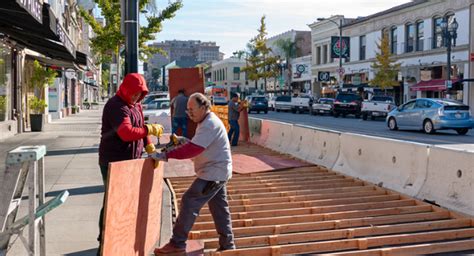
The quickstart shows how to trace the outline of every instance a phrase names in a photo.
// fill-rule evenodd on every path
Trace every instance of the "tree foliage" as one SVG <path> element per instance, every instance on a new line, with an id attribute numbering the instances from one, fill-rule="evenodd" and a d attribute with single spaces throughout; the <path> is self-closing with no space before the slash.
<path id="1" fill-rule="evenodd" d="M 369 82 L 371 86 L 377 86 L 383 89 L 395 86 L 399 86 L 399 83 L 396 78 L 400 69 L 400 63 L 396 63 L 390 51 L 390 47 L 388 33 L 384 32 L 382 36 L 381 41 L 377 46 L 380 51 L 376 53 L 376 57 L 375 61 L 371 64 L 371 68 L 375 70 L 376 72 L 374 79 L 370 80 Z"/>
<path id="2" fill-rule="evenodd" d="M 91 13 L 83 9 L 80 9 L 80 14 L 91 27 L 96 35 L 91 41 L 91 45 L 94 52 L 99 55 L 101 61 L 109 62 L 112 54 L 117 53 L 120 47 L 125 44 L 125 37 L 121 34 L 120 27 L 121 21 L 120 0 L 93 0 L 101 10 L 102 15 L 105 20 L 105 25 L 103 26 L 95 19 Z M 181 0 L 170 3 L 156 15 L 146 16 L 148 22 L 147 26 L 140 26 L 139 31 L 139 55 L 142 60 L 146 59 L 151 55 L 155 53 L 162 53 L 163 50 L 147 46 L 146 43 L 156 39 L 156 34 L 162 30 L 162 22 L 175 16 L 175 14 L 183 5 Z M 155 9 L 154 0 L 139 0 L 139 12 L 149 9 Z"/>
<path id="3" fill-rule="evenodd" d="M 242 70 L 247 72 L 249 80 L 257 81 L 260 79 L 265 79 L 275 77 L 278 75 L 279 71 L 277 63 L 278 58 L 271 55 L 271 48 L 267 47 L 266 43 L 267 41 L 266 36 L 267 36 L 265 20 L 265 15 L 260 20 L 260 26 L 258 30 L 258 34 L 253 38 L 247 46 L 249 53 L 247 59 L 247 66 Z M 265 92 L 266 90 L 266 83 L 265 85 Z"/>

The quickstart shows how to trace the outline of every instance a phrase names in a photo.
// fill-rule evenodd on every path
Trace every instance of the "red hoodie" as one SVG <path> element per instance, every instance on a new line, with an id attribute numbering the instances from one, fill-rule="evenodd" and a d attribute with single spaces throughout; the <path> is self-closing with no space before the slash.
<path id="1" fill-rule="evenodd" d="M 99 148 L 99 165 L 106 165 L 110 162 L 134 159 L 141 158 L 143 147 L 151 141 L 147 136 L 148 131 L 144 124 L 144 118 L 140 101 L 145 97 L 148 92 L 146 82 L 142 75 L 135 73 L 131 73 L 126 75 L 115 96 L 108 100 L 104 108 L 102 118 L 102 123 L 101 140 Z M 132 96 L 138 92 L 142 92 L 138 102 L 134 104 L 130 101 Z"/>

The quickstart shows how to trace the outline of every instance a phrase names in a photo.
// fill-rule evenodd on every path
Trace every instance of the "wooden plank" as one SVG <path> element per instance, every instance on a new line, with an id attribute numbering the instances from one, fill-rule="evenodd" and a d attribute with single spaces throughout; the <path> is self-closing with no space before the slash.
<path id="1" fill-rule="evenodd" d="M 251 218 L 262 218 L 266 217 L 287 216 L 291 216 L 305 214 L 326 213 L 347 211 L 356 210 L 380 209 L 387 208 L 409 206 L 417 205 L 414 199 L 405 199 L 403 200 L 392 201 L 382 202 L 377 202 L 361 203 L 345 205 L 324 206 L 320 207 L 309 207 L 297 208 L 285 209 L 277 211 L 271 210 L 259 211 L 247 212 L 231 213 L 231 217 L 233 220 Z M 197 222 L 212 221 L 213 219 L 211 214 L 203 214 L 197 217 Z"/>
<path id="2" fill-rule="evenodd" d="M 136 160 L 124 161 L 111 163 L 109 166 L 108 188 L 106 192 L 105 215 L 105 226 L 103 236 L 102 255 L 144 255 L 148 254 L 155 244 L 160 235 L 161 212 L 163 177 L 163 166 L 162 162 L 156 170 L 154 167 L 154 160 L 150 159 L 140 159 Z"/>
<path id="3" fill-rule="evenodd" d="M 337 205 L 344 204 L 350 204 L 366 202 L 370 202 L 391 201 L 400 199 L 400 195 L 382 195 L 380 196 L 369 196 L 356 198 L 344 199 L 328 199 L 307 201 L 284 203 L 265 204 L 245 206 L 231 206 L 229 211 L 233 212 L 256 211 L 267 210 L 271 210 L 295 208 L 315 206 Z M 203 208 L 201 211 L 202 214 L 206 214 L 210 213 L 208 208 Z"/>
<path id="4" fill-rule="evenodd" d="M 298 223 L 313 222 L 331 220 L 337 220 L 368 217 L 403 214 L 425 212 L 431 212 L 432 208 L 428 205 L 424 206 L 415 206 L 391 208 L 367 210 L 360 210 L 354 211 L 333 213 L 300 215 L 292 216 L 284 216 L 269 218 L 260 218 L 250 219 L 232 220 L 232 226 L 235 228 L 239 227 L 256 226 L 278 225 L 283 224 Z M 214 222 L 205 222 L 195 223 L 192 230 L 201 230 L 212 229 L 214 226 Z"/>
<path id="5" fill-rule="evenodd" d="M 280 156 L 270 155 L 259 155 L 251 156 L 244 154 L 232 154 L 233 166 L 233 173 L 245 174 L 249 173 L 266 172 L 278 169 L 300 167 L 307 166 L 310 164 L 294 159 L 284 158 Z"/>
<path id="6" fill-rule="evenodd" d="M 340 174 L 332 173 L 314 173 L 316 174 L 305 175 L 299 175 L 296 177 L 293 175 L 286 177 L 282 178 L 278 177 L 274 178 L 264 178 L 266 179 L 258 178 L 252 179 L 252 178 L 236 181 L 232 179 L 228 182 L 228 186 L 231 187 L 249 186 L 252 185 L 257 186 L 255 185 L 260 185 L 263 183 L 277 183 L 279 184 L 285 182 L 292 182 L 307 181 L 308 179 L 315 180 L 320 180 L 335 177 L 348 177 Z M 173 182 L 173 186 L 178 189 L 188 188 L 192 181 L 184 183 L 177 183 Z"/>
<path id="7" fill-rule="evenodd" d="M 378 256 L 382 255 L 387 256 L 393 256 L 424 255 L 449 252 L 457 252 L 470 250 L 474 250 L 474 240 L 471 239 L 467 240 L 443 242 L 403 246 L 395 247 L 389 247 L 381 249 L 377 249 L 354 251 L 336 253 L 332 253 L 329 255 L 352 256 Z"/>
<path id="8" fill-rule="evenodd" d="M 333 241 L 318 242 L 290 245 L 279 245 L 281 255 L 286 254 L 316 253 L 359 249 L 361 243 L 367 243 L 368 247 L 382 246 L 387 245 L 395 245 L 426 242 L 431 242 L 464 238 L 470 238 L 474 237 L 474 228 L 469 228 L 469 229 L 438 231 L 428 232 L 406 235 L 407 234 L 372 237 L 362 239 L 349 239 Z M 265 247 L 243 249 L 238 249 L 230 251 L 225 251 L 217 253 L 217 255 L 270 255 L 272 252 L 272 246 L 267 246 Z"/>
<path id="9" fill-rule="evenodd" d="M 393 234 L 399 234 L 412 232 L 429 231 L 447 229 L 453 229 L 457 228 L 470 227 L 470 219 L 451 219 L 449 220 L 435 221 L 415 223 L 388 225 L 347 229 L 299 233 L 285 234 L 266 236 L 260 236 L 236 238 L 235 241 L 237 248 L 260 246 L 278 245 L 294 243 L 298 243 L 318 241 L 340 239 L 354 238 L 358 237 Z M 205 249 L 216 248 L 219 246 L 218 239 L 205 241 Z"/>
<path id="10" fill-rule="evenodd" d="M 420 213 L 390 216 L 372 217 L 368 217 L 345 220 L 337 220 L 316 222 L 266 226 L 234 228 L 233 230 L 235 237 L 253 236 L 290 233 L 312 231 L 358 227 L 377 225 L 382 225 L 402 223 L 411 222 L 415 222 L 435 220 L 449 219 L 449 211 L 441 212 Z M 208 230 L 192 231 L 189 238 L 200 239 L 218 238 L 217 232 L 213 229 Z"/>
<path id="11" fill-rule="evenodd" d="M 237 194 L 250 193 L 260 193 L 281 192 L 298 190 L 307 189 L 320 189 L 338 187 L 361 186 L 365 183 L 361 181 L 343 180 L 344 181 L 330 183 L 326 183 L 310 185 L 303 186 L 299 185 L 283 187 L 267 187 L 259 189 L 237 190 L 232 190 L 228 191 L 228 194 L 233 195 Z M 181 197 L 183 193 L 177 193 L 177 197 Z"/>

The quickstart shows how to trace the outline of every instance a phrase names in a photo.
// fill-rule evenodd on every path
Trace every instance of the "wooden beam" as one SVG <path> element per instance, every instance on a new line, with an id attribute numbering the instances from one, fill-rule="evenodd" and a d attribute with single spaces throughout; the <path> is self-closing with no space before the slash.
<path id="1" fill-rule="evenodd" d="M 366 227 L 359 228 L 322 231 L 299 233 L 286 234 L 263 236 L 243 237 L 235 239 L 236 247 L 240 248 L 260 246 L 281 245 L 293 243 L 301 243 L 315 241 L 342 239 L 350 239 L 358 237 L 393 234 L 398 234 L 414 232 L 461 228 L 470 227 L 470 219 L 451 219 L 449 220 L 433 221 L 425 222 L 401 224 Z M 213 239 L 205 241 L 205 249 L 216 248 L 219 246 L 218 239 Z"/>

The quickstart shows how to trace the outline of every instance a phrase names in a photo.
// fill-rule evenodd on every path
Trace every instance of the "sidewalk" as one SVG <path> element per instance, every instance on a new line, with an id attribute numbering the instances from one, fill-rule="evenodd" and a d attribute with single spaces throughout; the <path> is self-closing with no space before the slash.
<path id="1" fill-rule="evenodd" d="M 47 155 L 45 159 L 45 183 L 47 195 L 47 200 L 64 190 L 68 190 L 70 195 L 65 204 L 46 215 L 46 245 L 47 255 L 96 255 L 98 244 L 96 239 L 98 234 L 98 218 L 104 190 L 98 164 L 98 148 L 100 136 L 100 126 L 103 103 L 98 110 L 83 110 L 78 114 L 46 124 L 44 132 L 36 133 L 24 133 L 0 142 L 0 172 L 5 169 L 5 159 L 7 152 L 21 145 L 47 145 Z M 13 256 L 28 255 L 19 239 L 17 239 L 7 254 Z M 21 203 L 17 218 L 26 215 L 27 201 Z M 28 231 L 26 229 L 23 235 L 27 235 Z M 17 237 L 12 237 L 11 242 Z"/>

